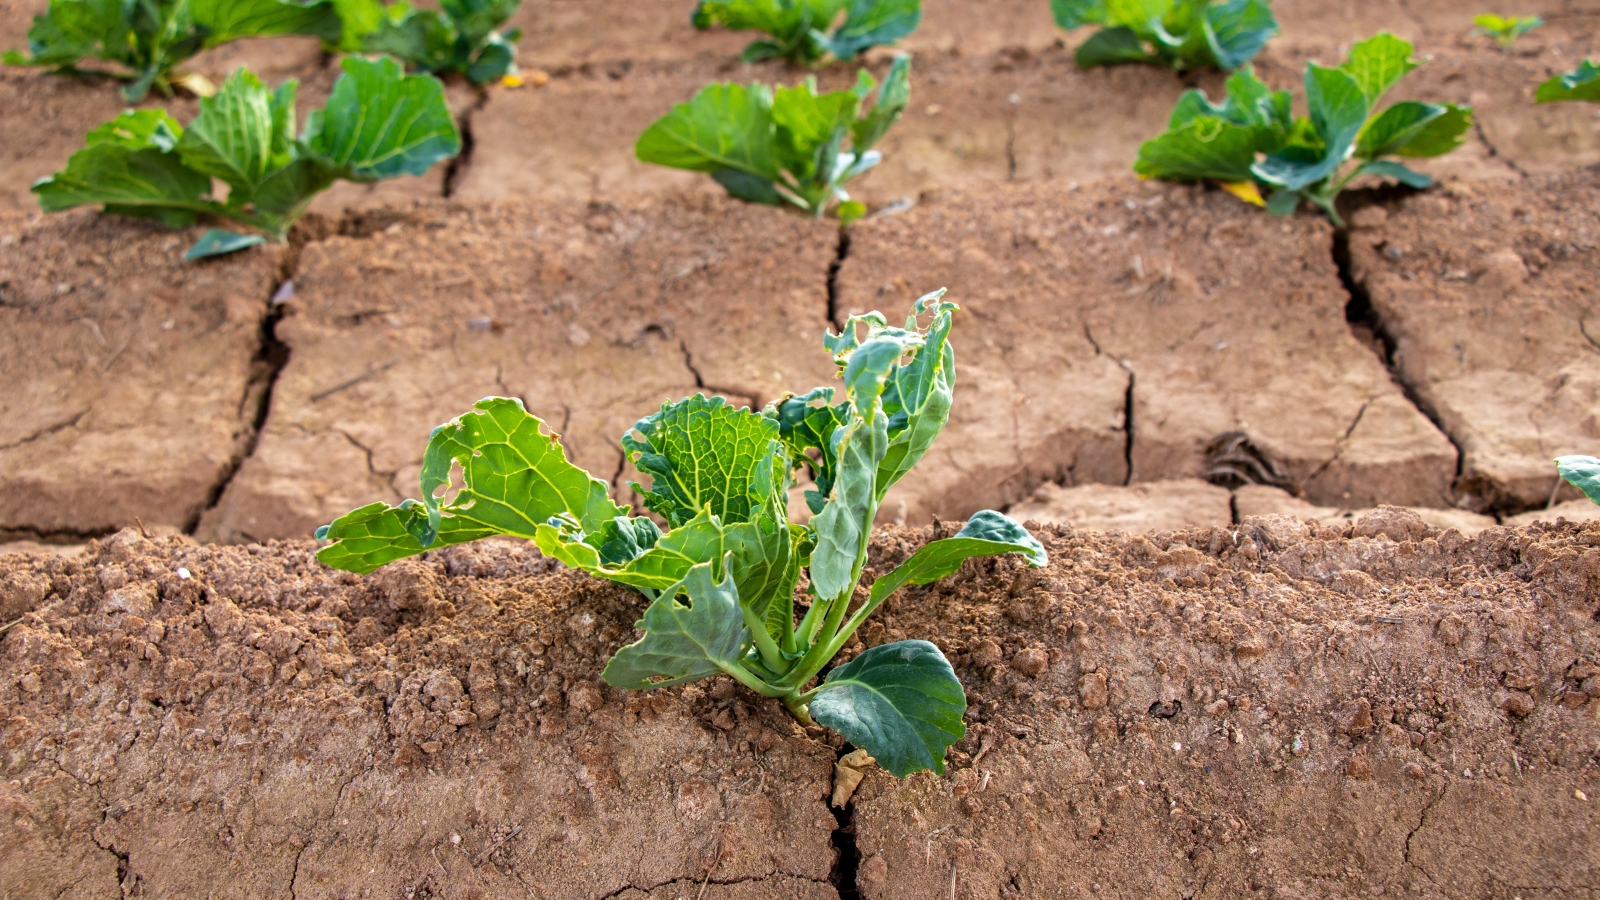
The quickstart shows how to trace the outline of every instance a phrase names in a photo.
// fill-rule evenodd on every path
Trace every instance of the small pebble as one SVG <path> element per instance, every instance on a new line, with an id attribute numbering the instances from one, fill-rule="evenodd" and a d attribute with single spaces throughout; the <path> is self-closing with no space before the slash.
<path id="1" fill-rule="evenodd" d="M 177 576 L 182 580 L 186 580 L 192 577 L 191 573 L 187 568 L 179 567 L 176 572 Z"/>
<path id="2" fill-rule="evenodd" d="M 1581 801 L 1587 802 L 1588 798 L 1585 792 L 1581 790 L 1575 790 L 1574 793 L 1575 798 Z"/>

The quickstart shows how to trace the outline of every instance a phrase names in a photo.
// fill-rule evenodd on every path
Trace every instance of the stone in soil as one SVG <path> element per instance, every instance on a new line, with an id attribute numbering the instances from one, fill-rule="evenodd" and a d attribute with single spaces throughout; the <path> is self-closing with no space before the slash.
<path id="1" fill-rule="evenodd" d="M 1444 505 L 1455 463 L 1453 447 L 1394 386 L 1380 361 L 1353 337 L 1345 320 L 1346 294 L 1331 257 L 1332 230 L 1314 216 L 1274 219 L 1219 192 L 1184 186 L 1099 183 L 1076 189 L 1055 183 L 945 193 L 907 212 L 857 224 L 838 280 L 840 313 L 891 308 L 931 285 L 949 286 L 949 298 L 963 305 L 954 338 L 959 373 L 951 424 L 924 464 L 890 495 L 906 503 L 908 522 L 931 512 L 953 518 L 1019 501 L 1043 481 L 1123 483 L 1131 460 L 1133 482 L 1202 476 L 1298 486 L 1314 503 Z M 1131 450 L 1124 426 L 1126 397 L 1133 395 Z"/>
<path id="2" fill-rule="evenodd" d="M 282 265 L 283 248 L 267 245 L 199 265 L 183 261 L 183 253 L 200 235 L 198 227 L 176 232 L 157 225 L 85 210 L 44 217 L 0 216 L 0 383 L 9 386 L 0 395 L 0 479 L 8 488 L 0 532 L 91 534 L 121 527 L 141 518 L 147 527 L 191 527 L 246 448 L 267 381 L 260 352 L 263 320 Z"/>
<path id="3" fill-rule="evenodd" d="M 1596 436 L 1593 414 L 1600 391 L 1600 364 L 1596 358 L 1593 273 L 1596 262 L 1593 175 L 1577 174 L 1495 186 L 1463 182 L 1357 213 L 1350 243 L 1353 276 L 1369 296 L 1382 336 L 1393 346 L 1393 365 L 1400 379 L 1463 451 L 1461 475 L 1454 489 L 1462 506 L 1508 513 L 1546 506 L 1554 489 L 1558 500 L 1577 497 L 1575 489 L 1560 483 L 1552 460 L 1557 455 L 1593 452 Z"/>
<path id="4" fill-rule="evenodd" d="M 666 402 L 702 391 L 759 407 L 787 390 L 801 392 L 833 382 L 834 368 L 820 341 L 827 325 L 826 272 L 836 253 L 837 227 L 716 198 L 677 198 L 618 207 L 603 202 L 466 208 L 445 203 L 373 213 L 351 220 L 354 233 L 308 244 L 300 255 L 295 294 L 276 330 L 290 351 L 259 446 L 199 529 L 203 538 L 232 541 L 299 536 L 362 504 L 413 497 L 429 431 L 490 395 L 518 397 L 562 439 L 570 458 L 615 486 L 622 503 L 630 497 L 619 440 L 625 429 Z"/>
<path id="5" fill-rule="evenodd" d="M 1120 531 L 1136 533 L 1206 526 L 1222 527 L 1232 523 L 1231 495 L 1228 490 L 1198 479 L 1191 478 L 1138 484 L 1131 486 L 1088 484 L 1065 487 L 1051 483 L 1044 484 L 1028 499 L 1011 507 L 1007 513 L 1020 521 L 1060 524 L 1095 531 Z"/>

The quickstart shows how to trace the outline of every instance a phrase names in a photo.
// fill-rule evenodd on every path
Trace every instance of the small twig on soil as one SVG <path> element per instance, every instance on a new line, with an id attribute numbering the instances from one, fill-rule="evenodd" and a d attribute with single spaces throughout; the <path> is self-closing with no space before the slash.
<path id="1" fill-rule="evenodd" d="M 393 367 L 398 364 L 399 360 L 393 360 L 385 364 L 370 369 L 362 374 L 334 386 L 312 395 L 309 399 L 313 404 L 334 394 L 354 386 L 376 375 Z"/>
<path id="2" fill-rule="evenodd" d="M 142 537 L 146 539 L 150 539 L 150 535 L 140 517 L 135 516 L 135 523 Z"/>
<path id="3" fill-rule="evenodd" d="M 61 602 L 59 598 L 58 600 L 39 609 L 28 612 L 11 621 L 0 626 L 0 634 L 4 634 L 8 630 L 30 616 L 42 617 L 44 613 L 48 612 Z"/>
<path id="4" fill-rule="evenodd" d="M 957 875 L 957 862 L 953 860 L 951 866 L 949 888 L 949 900 L 955 900 L 956 895 Z"/>
<path id="5" fill-rule="evenodd" d="M 933 838 L 944 832 L 949 830 L 955 826 L 947 825 L 930 833 L 926 836 L 925 853 L 925 866 L 931 862 L 931 849 Z"/>
<path id="6" fill-rule="evenodd" d="M 479 866 L 496 850 L 521 833 L 523 827 L 519 824 L 514 826 L 508 833 L 498 838 L 494 841 L 472 861 L 473 868 Z"/>
<path id="7" fill-rule="evenodd" d="M 430 853 L 436 865 L 439 869 L 442 875 L 448 878 L 448 873 L 442 865 L 437 856 L 436 851 L 437 847 L 430 847 Z"/>
<path id="8" fill-rule="evenodd" d="M 1408 621 L 1406 617 L 1398 616 L 1375 616 L 1374 621 L 1385 624 L 1403 624 Z"/>
<path id="9" fill-rule="evenodd" d="M 974 766 L 981 761 L 984 756 L 991 750 L 994 742 L 994 733 L 992 729 L 985 732 L 980 742 L 980 747 L 977 753 L 973 758 L 972 763 Z"/>
<path id="10" fill-rule="evenodd" d="M 720 863 L 725 846 L 724 842 L 719 837 L 718 846 L 718 851 L 710 867 L 708 868 L 697 896 L 697 900 L 703 900 L 710 879 L 715 869 Z"/>
<path id="11" fill-rule="evenodd" d="M 1555 479 L 1545 508 L 1547 511 L 1553 508 L 1560 488 L 1564 481 L 1562 477 L 1558 475 Z"/>
<path id="12" fill-rule="evenodd" d="M 976 790 L 976 793 L 983 793 L 986 791 L 992 776 L 992 771 L 985 770 L 980 784 Z"/>

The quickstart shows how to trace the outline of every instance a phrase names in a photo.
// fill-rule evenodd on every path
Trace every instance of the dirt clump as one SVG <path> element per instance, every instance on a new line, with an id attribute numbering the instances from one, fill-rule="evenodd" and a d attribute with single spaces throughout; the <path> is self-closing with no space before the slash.
<path id="1" fill-rule="evenodd" d="M 835 371 L 821 343 L 827 320 L 826 276 L 839 240 L 835 227 L 718 198 L 673 198 L 621 207 L 607 202 L 473 207 L 442 203 L 367 212 L 350 220 L 348 233 L 306 245 L 299 258 L 294 297 L 285 303 L 275 334 L 289 350 L 260 442 L 198 532 L 203 539 L 233 541 L 300 536 L 360 505 L 414 496 L 429 431 L 490 395 L 518 397 L 561 438 L 570 458 L 613 485 L 626 503 L 629 477 L 618 442 L 625 429 L 666 402 L 704 391 L 758 407 L 787 391 L 829 384 Z"/>
<path id="2" fill-rule="evenodd" d="M 1476 510 L 1513 514 L 1557 500 L 1577 497 L 1576 490 L 1561 484 L 1550 459 L 1561 454 L 1593 452 L 1593 411 L 1600 386 L 1600 364 L 1595 357 L 1593 276 L 1597 228 L 1593 175 L 1586 173 L 1506 185 L 1455 182 L 1432 192 L 1362 211 L 1349 242 L 1352 275 L 1364 293 L 1395 371 L 1408 390 L 1462 450 L 1462 473 L 1454 488 L 1460 503 Z"/>
<path id="3" fill-rule="evenodd" d="M 1344 316 L 1348 299 L 1332 258 L 1332 231 L 1318 218 L 1271 218 L 1219 191 L 1190 186 L 1104 183 L 1083 186 L 1019 185 L 979 192 L 948 192 L 901 215 L 871 219 L 856 226 L 838 281 L 841 312 L 890 307 L 925 284 L 945 285 L 963 306 L 959 363 L 958 398 L 949 428 L 922 467 L 897 488 L 913 522 L 930 512 L 952 517 L 1021 500 L 1043 481 L 1121 483 L 1197 476 L 1232 483 L 1270 483 L 1301 493 L 1313 502 L 1445 506 L 1456 455 L 1447 440 L 1406 399 L 1375 356 L 1352 337 Z"/>
<path id="4" fill-rule="evenodd" d="M 1303 519 L 1314 519 L 1323 525 L 1337 528 L 1361 518 L 1372 510 L 1353 510 L 1313 505 L 1278 488 L 1265 485 L 1245 485 L 1233 492 L 1233 505 L 1238 518 L 1272 515 L 1289 515 Z M 1442 529 L 1454 528 L 1469 537 L 1498 524 L 1494 518 L 1465 510 L 1418 507 L 1410 509 L 1426 524 Z"/>
<path id="5" fill-rule="evenodd" d="M 0 532 L 65 535 L 102 533 L 142 519 L 148 526 L 190 527 L 246 451 L 267 384 L 269 362 L 261 358 L 263 323 L 283 259 L 282 247 L 256 247 L 222 261 L 194 264 L 182 260 L 183 250 L 199 237 L 199 228 L 177 231 L 83 211 L 47 217 L 0 216 L 0 384 L 0 473 L 8 492 Z"/>
<path id="6" fill-rule="evenodd" d="M 1101 531 L 1118 530 L 1132 533 L 1202 526 L 1225 526 L 1233 521 L 1230 491 L 1199 479 L 1176 479 L 1126 486 L 1091 484 L 1064 487 L 1051 483 L 1042 484 L 1030 498 L 1011 507 L 1007 512 L 1015 518 L 1053 524 L 1069 524 L 1076 528 Z"/>

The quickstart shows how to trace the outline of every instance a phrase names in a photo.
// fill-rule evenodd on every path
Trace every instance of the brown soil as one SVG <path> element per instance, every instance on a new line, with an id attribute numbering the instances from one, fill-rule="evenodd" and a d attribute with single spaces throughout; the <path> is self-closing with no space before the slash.
<path id="1" fill-rule="evenodd" d="M 228 260 L 195 265 L 182 262 L 182 251 L 199 236 L 198 228 L 176 233 L 159 226 L 118 221 L 86 211 L 44 219 L 14 215 L 0 216 L 0 380 L 0 476 L 7 490 L 0 531 L 91 534 L 117 528 L 139 516 L 150 526 L 192 527 L 218 485 L 245 455 L 268 384 L 261 352 L 263 320 L 285 256 L 278 247 L 259 247 Z"/>
<path id="2" fill-rule="evenodd" d="M 1562 454 L 1592 452 L 1600 428 L 1592 417 L 1600 385 L 1592 320 L 1597 314 L 1593 289 L 1597 227 L 1592 174 L 1491 186 L 1461 181 L 1403 202 L 1361 211 L 1349 243 L 1354 276 L 1369 297 L 1398 374 L 1465 454 L 1457 491 L 1462 502 L 1479 509 L 1505 511 L 1545 505 L 1559 485 L 1549 459 Z M 1578 496 L 1564 487 L 1557 498 Z"/>
<path id="3" fill-rule="evenodd" d="M 11 834 L 0 875 L 14 896 L 136 896 L 688 896 L 710 874 L 708 897 L 833 898 L 835 820 L 824 805 L 836 748 L 802 733 L 777 707 L 719 680 L 651 694 L 621 694 L 597 681 L 605 655 L 630 636 L 642 597 L 552 566 L 523 545 L 497 542 L 434 553 L 361 580 L 316 566 L 304 541 L 237 549 L 121 533 L 77 557 L 0 556 L 5 621 L 30 608 L 0 639 L 0 762 Z M 958 897 L 1119 895 L 1341 896 L 1407 889 L 1425 896 L 1591 896 L 1600 879 L 1600 807 L 1578 796 L 1600 797 L 1600 632 L 1596 612 L 1600 529 L 1494 529 L 1472 541 L 1383 510 L 1336 532 L 1282 518 L 1132 538 L 1043 529 L 1053 565 L 1033 572 L 1006 561 L 971 562 L 944 583 L 892 599 L 862 633 L 865 644 L 926 635 L 950 653 L 970 695 L 969 736 L 952 751 L 950 771 L 900 781 L 871 770 L 847 813 L 861 897 L 946 897 L 953 876 Z M 890 528 L 875 543 L 872 573 L 882 573 L 931 534 Z"/>
<path id="4" fill-rule="evenodd" d="M 820 342 L 827 323 L 826 273 L 836 254 L 837 228 L 713 198 L 658 203 L 503 206 L 490 210 L 437 204 L 373 217 L 359 233 L 307 244 L 297 265 L 296 296 L 285 305 L 275 333 L 289 353 L 259 445 L 200 528 L 206 539 L 240 540 L 300 536 L 359 504 L 414 496 L 427 434 L 486 395 L 516 396 L 560 434 L 571 458 L 629 495 L 626 480 L 638 476 L 624 465 L 618 441 L 625 430 L 664 401 L 705 390 L 758 406 L 787 390 L 803 391 L 828 382 L 834 372 Z"/>

